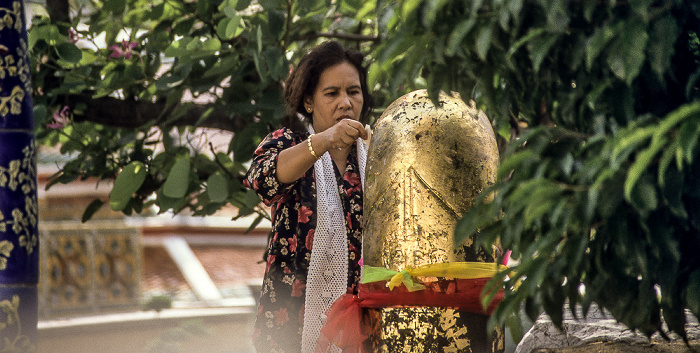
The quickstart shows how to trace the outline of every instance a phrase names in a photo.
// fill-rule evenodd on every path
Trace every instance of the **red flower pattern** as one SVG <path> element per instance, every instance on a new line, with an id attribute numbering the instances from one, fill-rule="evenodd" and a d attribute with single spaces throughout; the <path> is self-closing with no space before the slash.
<path id="1" fill-rule="evenodd" d="M 294 252 L 296 251 L 297 245 L 297 237 L 295 233 L 292 237 L 288 239 L 289 247 L 289 251 Z"/>
<path id="2" fill-rule="evenodd" d="M 255 151 L 254 158 L 243 184 L 256 191 L 266 205 L 270 205 L 273 218 L 265 277 L 255 328 L 260 333 L 254 340 L 258 352 L 280 351 L 282 345 L 285 353 L 301 351 L 301 329 L 303 325 L 306 282 L 316 226 L 316 190 L 312 166 L 303 177 L 291 184 L 282 184 L 277 181 L 276 176 L 277 157 L 280 151 L 302 142 L 308 137 L 308 133 L 295 133 L 288 129 L 280 129 L 269 134 Z M 348 293 L 355 293 L 359 282 L 361 246 L 362 192 L 358 171 L 356 154 L 354 150 L 349 156 L 346 170 L 335 176 L 341 188 L 341 201 L 347 223 L 349 251 L 348 284 Z M 299 319 L 289 320 L 290 315 Z"/>
<path id="3" fill-rule="evenodd" d="M 312 246 L 315 232 L 315 229 L 310 229 L 307 235 L 305 244 L 307 249 L 310 251 L 312 250 Z"/>
<path id="4" fill-rule="evenodd" d="M 275 324 L 280 325 L 281 325 L 289 321 L 288 311 L 287 308 L 282 308 L 273 312 L 275 316 Z"/>
<path id="5" fill-rule="evenodd" d="M 309 218 L 313 213 L 313 212 L 310 207 L 302 206 L 299 209 L 299 222 L 303 223 L 307 223 L 309 222 Z"/>
<path id="6" fill-rule="evenodd" d="M 301 281 L 297 279 L 293 282 L 291 296 L 296 297 L 301 297 L 306 287 L 306 283 Z"/>

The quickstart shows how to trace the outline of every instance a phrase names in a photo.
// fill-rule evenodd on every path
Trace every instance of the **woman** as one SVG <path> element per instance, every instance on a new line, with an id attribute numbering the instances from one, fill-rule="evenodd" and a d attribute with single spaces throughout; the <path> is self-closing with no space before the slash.
<path id="1" fill-rule="evenodd" d="M 318 46 L 302 58 L 285 82 L 285 104 L 291 117 L 302 117 L 307 126 L 303 130 L 284 128 L 270 133 L 255 151 L 253 162 L 247 174 L 246 186 L 252 188 L 272 210 L 273 219 L 267 264 L 255 328 L 254 341 L 258 352 L 312 352 L 325 318 L 324 312 L 336 298 L 345 293 L 356 293 L 360 275 L 362 198 L 362 183 L 367 146 L 359 139 L 368 139 L 368 133 L 364 127 L 371 103 L 366 81 L 367 71 L 362 65 L 363 58 L 360 53 L 345 48 L 335 41 L 329 41 Z"/>

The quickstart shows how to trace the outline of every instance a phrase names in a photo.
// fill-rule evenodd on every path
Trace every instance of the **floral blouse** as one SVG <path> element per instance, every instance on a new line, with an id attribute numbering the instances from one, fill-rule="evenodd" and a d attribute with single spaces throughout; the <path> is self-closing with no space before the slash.
<path id="1" fill-rule="evenodd" d="M 313 166 L 309 169 L 303 177 L 290 184 L 281 184 L 276 177 L 277 157 L 280 151 L 300 143 L 304 143 L 309 133 L 298 133 L 286 128 L 271 132 L 260 144 L 254 154 L 253 163 L 248 171 L 244 185 L 256 191 L 266 205 L 271 206 L 272 216 L 271 238 L 268 247 L 267 265 L 258 308 L 253 338 L 257 351 L 282 353 L 301 352 L 301 336 L 304 319 L 305 289 L 316 224 L 316 190 Z M 356 294 L 360 275 L 361 233 L 363 196 L 356 151 L 353 147 L 342 175 L 334 165 L 342 205 L 345 213 L 348 247 L 348 293 Z"/>

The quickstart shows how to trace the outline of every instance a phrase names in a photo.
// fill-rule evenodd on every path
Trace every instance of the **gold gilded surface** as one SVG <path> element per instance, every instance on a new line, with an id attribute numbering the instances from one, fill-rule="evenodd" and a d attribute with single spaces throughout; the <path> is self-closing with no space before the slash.
<path id="1" fill-rule="evenodd" d="M 386 109 L 376 124 L 368 153 L 365 186 L 363 256 L 365 265 L 389 268 L 397 271 L 428 264 L 461 261 L 495 261 L 486 251 L 473 249 L 471 240 L 456 249 L 453 243 L 454 225 L 485 187 L 495 182 L 499 155 L 493 131 L 487 117 L 472 106 L 466 104 L 457 96 L 441 94 L 437 108 L 431 101 L 424 89 L 400 97 Z M 365 310 L 370 328 L 368 352 L 503 352 L 503 335 L 493 334 L 490 338 L 486 331 L 488 317 L 448 308 L 428 307 L 400 307 Z"/>
<path id="2" fill-rule="evenodd" d="M 495 181 L 499 155 L 494 135 L 489 121 L 483 113 L 463 102 L 458 96 L 440 95 L 438 108 L 431 102 L 425 90 L 419 90 L 400 97 L 386 109 L 376 124 L 369 150 L 366 170 L 363 254 L 365 265 L 384 267 L 399 271 L 406 267 L 465 260 L 456 257 L 453 244 L 454 225 L 484 188 Z"/>
<path id="3" fill-rule="evenodd" d="M 488 317 L 447 308 L 426 307 L 398 308 L 372 309 L 367 310 L 368 320 L 372 328 L 369 340 L 369 351 L 385 353 L 390 352 L 410 352 L 414 353 L 433 352 L 448 352 L 452 353 L 463 352 L 479 353 L 484 352 L 504 352 L 504 338 L 501 330 L 497 330 L 489 337 L 486 331 Z"/>

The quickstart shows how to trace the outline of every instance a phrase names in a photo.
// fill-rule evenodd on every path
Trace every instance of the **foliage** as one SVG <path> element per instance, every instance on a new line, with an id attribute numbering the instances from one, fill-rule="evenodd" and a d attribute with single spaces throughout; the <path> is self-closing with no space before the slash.
<path id="1" fill-rule="evenodd" d="M 152 310 L 159 313 L 162 310 L 171 308 L 173 300 L 170 296 L 166 295 L 151 295 L 142 305 L 142 311 L 148 311 Z"/>
<path id="2" fill-rule="evenodd" d="M 155 203 L 160 212 L 189 210 L 196 215 L 207 215 L 229 203 L 239 208 L 242 215 L 254 213 L 259 199 L 242 188 L 240 178 L 255 146 L 270 129 L 279 126 L 282 117 L 281 86 L 291 64 L 317 42 L 333 36 L 359 48 L 370 57 L 370 85 L 381 107 L 410 90 L 427 87 L 434 98 L 440 89 L 458 91 L 462 97 L 473 99 L 487 112 L 501 141 L 511 141 L 502 159 L 498 182 L 461 221 L 455 234 L 458 242 L 478 231 L 480 245 L 500 244 L 521 262 L 501 276 L 507 295 L 493 317 L 495 323 L 511 322 L 521 303 L 532 318 L 544 310 L 560 325 L 564 303 L 587 305 L 596 301 L 629 327 L 650 334 L 661 330 L 662 316 L 671 331 L 684 334 L 685 308 L 700 316 L 700 237 L 698 138 L 700 130 L 700 41 L 700 5 L 693 1 L 671 0 L 567 0 L 437 0 L 369 1 L 346 0 L 182 1 L 106 0 L 91 2 L 96 8 L 76 8 L 70 23 L 56 21 L 60 16 L 35 17 L 30 32 L 35 106 L 39 142 L 61 146 L 61 152 L 71 157 L 53 181 L 65 183 L 84 178 L 117 179 L 109 205 L 128 214 Z M 227 150 L 214 150 L 209 144 L 181 139 L 195 127 L 212 127 L 234 132 Z M 66 122 L 64 106 L 69 106 L 71 122 Z M 62 125 L 60 129 L 45 129 L 46 123 Z"/>
<path id="3" fill-rule="evenodd" d="M 186 1 L 105 0 L 94 2 L 71 2 L 73 14 L 69 24 L 55 19 L 67 18 L 47 9 L 51 16 L 35 16 L 28 32 L 33 66 L 32 78 L 38 141 L 45 145 L 57 145 L 68 160 L 48 185 L 88 179 L 115 180 L 108 206 L 125 214 L 140 213 L 154 205 L 159 212 L 188 210 L 193 215 L 209 215 L 229 204 L 238 208 L 240 217 L 258 212 L 258 221 L 267 216 L 256 195 L 242 186 L 241 179 L 255 147 L 271 129 L 279 127 L 284 113 L 281 91 L 292 61 L 324 37 L 334 37 L 336 32 L 347 33 L 354 43 L 367 39 L 369 44 L 375 40 L 373 22 L 361 20 L 373 7 L 358 1 L 252 1 L 248 0 Z M 225 129 L 233 134 L 222 135 L 230 140 L 227 146 L 214 146 L 197 128 Z M 85 212 L 83 219 L 88 220 L 104 203 L 97 199 Z"/>
<path id="4" fill-rule="evenodd" d="M 600 304 L 625 325 L 649 335 L 662 330 L 662 317 L 671 331 L 684 335 L 685 307 L 700 317 L 700 262 L 696 254 L 700 246 L 698 135 L 700 130 L 699 62 L 697 32 L 700 28 L 700 7 L 684 1 L 597 2 L 593 1 L 475 1 L 478 11 L 461 2 L 448 2 L 435 13 L 402 11 L 415 19 L 403 18 L 397 31 L 414 33 L 413 41 L 431 43 L 427 51 L 435 54 L 422 58 L 436 76 L 448 79 L 428 79 L 429 88 L 465 87 L 487 109 L 502 137 L 524 126 L 531 127 L 511 143 L 500 168 L 498 182 L 462 220 L 457 228 L 457 242 L 479 231 L 479 243 L 488 246 L 499 243 L 521 262 L 497 278 L 505 285 L 506 297 L 493 316 L 494 322 L 502 323 L 523 304 L 532 320 L 543 310 L 559 325 L 566 300 L 571 306 L 582 305 L 585 313 L 592 302 Z M 444 24 L 448 17 L 457 17 L 463 22 Z M 410 65 L 410 58 L 399 59 L 399 65 Z"/>

